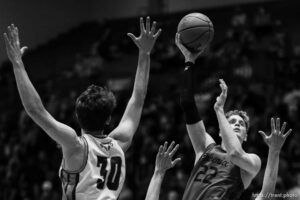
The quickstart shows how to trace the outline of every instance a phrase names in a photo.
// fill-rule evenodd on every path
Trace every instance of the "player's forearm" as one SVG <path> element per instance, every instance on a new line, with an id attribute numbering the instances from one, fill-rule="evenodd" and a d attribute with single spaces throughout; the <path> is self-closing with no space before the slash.
<path id="1" fill-rule="evenodd" d="M 155 171 L 153 175 L 147 191 L 147 194 L 145 200 L 158 200 L 159 198 L 161 187 L 162 182 L 164 177 L 164 173 L 160 173 L 156 171 Z"/>
<path id="2" fill-rule="evenodd" d="M 135 78 L 135 79 L 133 91 L 133 95 L 132 95 L 137 103 L 143 104 L 144 100 L 146 96 L 148 83 L 149 79 L 150 63 L 150 54 L 145 53 L 141 51 L 139 52 L 138 65 Z"/>
<path id="3" fill-rule="evenodd" d="M 183 72 L 183 78 L 181 94 L 180 93 L 181 102 L 194 102 L 194 87 L 193 72 L 193 68 L 194 68 L 193 64 L 188 64 L 190 65 L 186 65 Z"/>
<path id="4" fill-rule="evenodd" d="M 31 82 L 28 76 L 23 63 L 22 61 L 18 61 L 18 62 L 13 63 L 13 69 L 17 85 L 18 90 L 21 98 L 22 103 L 25 109 L 28 114 L 37 113 L 41 111 L 44 107 L 40 98 L 37 92 Z"/>
<path id="5" fill-rule="evenodd" d="M 278 150 L 275 150 L 269 149 L 267 164 L 264 176 L 263 185 L 261 193 L 264 194 L 270 193 L 274 193 L 275 188 L 276 184 L 278 173 L 279 157 L 280 153 Z"/>
<path id="6" fill-rule="evenodd" d="M 222 138 L 222 142 L 223 140 L 227 153 L 231 156 L 237 156 L 243 151 L 242 148 L 241 144 L 236 135 L 237 134 L 234 134 L 233 130 L 225 116 L 224 111 L 222 110 L 216 110 L 216 113 L 219 125 L 220 131 Z"/>
<path id="7" fill-rule="evenodd" d="M 243 169 L 248 172 L 254 177 L 258 172 L 260 168 L 261 164 L 261 162 L 258 156 L 254 154 L 249 154 L 245 152 L 242 148 L 242 147 L 241 143 L 236 135 L 233 130 L 225 116 L 223 109 L 221 110 L 218 109 L 214 111 L 216 111 L 217 117 L 219 123 L 220 131 L 222 137 L 222 141 L 226 149 L 226 151 L 232 163 L 233 163 L 242 169 Z"/>
<path id="8" fill-rule="evenodd" d="M 190 64 L 186 64 L 183 74 L 183 80 L 182 87 L 180 95 L 180 104 L 184 114 L 185 118 L 187 124 L 194 124 L 200 121 L 200 119 L 197 107 L 195 102 L 194 95 L 193 70 L 193 65 L 195 64 L 188 63 Z"/>

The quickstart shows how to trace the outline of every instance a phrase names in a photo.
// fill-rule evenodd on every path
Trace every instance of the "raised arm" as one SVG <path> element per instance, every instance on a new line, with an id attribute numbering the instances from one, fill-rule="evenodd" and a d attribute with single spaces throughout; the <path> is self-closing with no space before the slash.
<path id="1" fill-rule="evenodd" d="M 161 186 L 165 174 L 168 169 L 172 168 L 181 160 L 180 158 L 176 158 L 176 159 L 172 161 L 172 158 L 176 152 L 179 146 L 178 143 L 174 148 L 175 142 L 172 142 L 168 148 L 168 142 L 165 142 L 163 147 L 162 144 L 159 148 L 159 152 L 157 154 L 156 159 L 155 170 L 148 188 L 147 193 L 145 200 L 158 200 L 159 198 Z"/>
<path id="2" fill-rule="evenodd" d="M 219 125 L 221 136 L 227 152 L 232 162 L 250 174 L 252 178 L 257 174 L 259 170 L 261 165 L 261 161 L 259 157 L 257 155 L 253 154 L 249 154 L 245 152 L 242 148 L 241 142 L 239 140 L 237 136 L 234 132 L 228 121 L 225 116 L 224 109 L 224 105 L 226 101 L 227 95 L 227 86 L 224 81 L 225 80 L 220 79 L 220 86 L 222 91 L 219 97 L 218 96 L 215 104 L 214 107 L 217 117 Z"/>
<path id="3" fill-rule="evenodd" d="M 269 194 L 270 194 L 274 193 L 278 174 L 278 169 L 280 152 L 283 145 L 287 137 L 288 137 L 292 130 L 290 129 L 288 132 L 284 134 L 286 126 L 286 122 L 285 121 L 280 129 L 280 119 L 278 118 L 277 117 L 276 124 L 274 118 L 271 118 L 271 134 L 267 136 L 263 131 L 259 131 L 263 138 L 265 143 L 267 144 L 269 148 L 267 164 L 264 176 L 262 189 L 258 197 L 254 200 L 272 199 Z"/>
<path id="4" fill-rule="evenodd" d="M 130 144 L 139 124 L 141 116 L 143 106 L 147 91 L 148 82 L 149 78 L 150 64 L 150 54 L 156 40 L 161 32 L 160 28 L 156 33 L 156 22 L 154 21 L 150 29 L 150 17 L 147 17 L 146 22 L 146 29 L 144 25 L 143 18 L 140 18 L 140 30 L 141 32 L 139 37 L 135 37 L 132 33 L 128 33 L 128 35 L 138 47 L 139 51 L 138 64 L 135 79 L 134 86 L 132 94 L 122 118 L 118 126 L 113 131 L 110 136 L 116 139 L 119 143 L 123 150 L 125 151 L 129 148 Z"/>
<path id="5" fill-rule="evenodd" d="M 192 144 L 196 155 L 195 161 L 197 161 L 203 153 L 206 147 L 210 144 L 214 142 L 211 136 L 206 132 L 204 124 L 199 115 L 196 105 L 194 97 L 194 86 L 193 73 L 194 65 L 196 60 L 202 52 L 202 51 L 196 53 L 192 53 L 180 43 L 180 36 L 177 32 L 175 42 L 177 46 L 185 57 L 185 68 L 183 72 L 183 82 L 182 89 L 180 95 L 180 104 L 182 108 L 185 117 L 187 130 Z"/>
<path id="6" fill-rule="evenodd" d="M 77 147 L 81 144 L 78 140 L 78 137 L 73 129 L 57 121 L 46 111 L 38 94 L 31 82 L 27 74 L 22 60 L 22 56 L 27 47 L 20 47 L 20 44 L 18 32 L 18 28 L 13 25 L 8 26 L 8 32 L 4 34 L 4 38 L 6 46 L 7 55 L 12 64 L 17 86 L 21 99 L 21 100 L 26 112 L 51 138 L 61 145 L 62 145 L 63 149 L 73 149 Z"/>

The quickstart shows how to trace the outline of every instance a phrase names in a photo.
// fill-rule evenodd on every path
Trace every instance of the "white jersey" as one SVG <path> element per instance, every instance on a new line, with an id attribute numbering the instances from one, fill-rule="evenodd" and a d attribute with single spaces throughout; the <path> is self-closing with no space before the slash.
<path id="1" fill-rule="evenodd" d="M 63 196 L 63 200 L 116 200 L 120 193 L 124 183 L 125 177 L 125 161 L 124 152 L 118 144 L 117 141 L 110 137 L 102 138 L 98 138 L 88 134 L 83 134 L 82 137 L 86 147 L 85 165 L 79 170 L 73 172 L 63 169 L 63 163 L 60 169 L 60 177 L 62 182 Z"/>

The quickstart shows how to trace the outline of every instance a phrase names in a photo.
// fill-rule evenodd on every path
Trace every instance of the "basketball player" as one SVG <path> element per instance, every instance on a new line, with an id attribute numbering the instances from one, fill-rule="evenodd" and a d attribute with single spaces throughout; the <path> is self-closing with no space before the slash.
<path id="1" fill-rule="evenodd" d="M 155 166 L 155 170 L 150 183 L 147 191 L 146 200 L 158 200 L 159 198 L 161 186 L 164 176 L 167 170 L 174 167 L 181 159 L 179 158 L 174 159 L 176 160 L 172 160 L 172 159 L 179 147 L 178 143 L 174 148 L 175 142 L 172 142 L 168 148 L 168 142 L 165 142 L 163 146 L 161 145 L 159 148 L 159 152 L 157 153 Z"/>
<path id="2" fill-rule="evenodd" d="M 278 117 L 275 122 L 274 118 L 271 118 L 271 133 L 268 137 L 263 131 L 259 131 L 263 138 L 265 143 L 267 144 L 269 148 L 267 164 L 264 176 L 263 184 L 261 192 L 258 195 L 255 200 L 271 199 L 275 196 L 272 196 L 275 190 L 276 183 L 278 172 L 279 158 L 281 149 L 286 139 L 292 131 L 290 128 L 289 131 L 284 134 L 286 126 L 286 122 L 285 121 L 280 129 L 280 120 Z"/>
<path id="3" fill-rule="evenodd" d="M 222 141 L 221 145 L 216 145 L 214 139 L 206 132 L 204 124 L 198 113 L 193 94 L 193 84 L 192 71 L 196 60 L 202 51 L 195 53 L 191 52 L 180 43 L 180 35 L 176 33 L 176 44 L 184 56 L 185 60 L 184 78 L 183 89 L 181 95 L 181 104 L 185 117 L 188 133 L 195 152 L 195 159 L 194 166 L 189 179 L 183 196 L 183 200 L 189 200 L 228 199 L 233 200 L 238 199 L 241 194 L 249 185 L 260 169 L 261 161 L 258 155 L 246 153 L 242 148 L 242 143 L 246 140 L 249 127 L 249 118 L 245 112 L 241 111 L 231 111 L 225 114 L 223 108 L 226 98 L 227 92 L 227 88 L 223 80 L 220 81 L 222 92 L 215 103 L 214 108 L 219 122 L 220 134 Z"/>
<path id="4" fill-rule="evenodd" d="M 156 21 L 150 27 L 150 18 L 147 17 L 145 28 L 143 18 L 140 19 L 140 29 L 141 33 L 139 38 L 128 32 L 128 35 L 138 47 L 139 51 L 138 65 L 134 85 L 133 92 L 125 111 L 119 124 L 109 135 L 103 135 L 104 126 L 109 123 L 116 101 L 113 93 L 106 88 L 93 85 L 89 86 L 76 100 L 76 114 L 81 130 L 82 135 L 80 138 L 74 130 L 66 125 L 55 120 L 47 111 L 44 107 L 38 94 L 31 82 L 27 74 L 22 60 L 22 56 L 27 47 L 21 48 L 18 33 L 18 29 L 13 24 L 8 27 L 8 32 L 4 36 L 8 58 L 12 63 L 19 93 L 24 107 L 29 116 L 53 139 L 62 146 L 63 158 L 60 173 L 63 190 L 63 199 L 68 200 L 75 199 L 92 199 L 96 200 L 105 199 L 112 200 L 118 197 L 123 185 L 125 177 L 125 162 L 124 153 L 130 146 L 133 136 L 137 129 L 140 119 L 144 101 L 146 94 L 149 76 L 150 62 L 150 54 L 156 40 L 162 31 L 160 30 L 156 32 Z"/>
<path id="5" fill-rule="evenodd" d="M 286 122 L 284 122 L 280 130 L 280 120 L 278 117 L 275 124 L 273 117 L 271 120 L 271 133 L 268 137 L 263 131 L 259 131 L 268 147 L 269 147 L 269 151 L 267 164 L 264 177 L 263 186 L 261 192 L 257 196 L 255 200 L 271 199 L 274 192 L 277 178 L 279 161 L 279 154 L 282 147 L 286 139 L 292 131 L 291 129 L 286 133 L 284 133 L 286 126 Z M 166 170 L 176 165 L 176 163 L 180 161 L 180 157 L 172 161 L 172 158 L 180 145 L 176 145 L 173 149 L 174 143 L 171 144 L 166 152 L 167 144 L 166 142 L 163 147 L 161 145 L 159 151 L 156 158 L 156 164 L 155 171 L 152 177 L 147 193 L 146 200 L 158 200 L 159 198 L 161 186 Z"/>

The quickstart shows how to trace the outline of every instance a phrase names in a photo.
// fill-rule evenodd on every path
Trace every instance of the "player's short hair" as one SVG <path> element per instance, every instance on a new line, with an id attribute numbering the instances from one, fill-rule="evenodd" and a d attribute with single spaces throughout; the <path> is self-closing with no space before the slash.
<path id="1" fill-rule="evenodd" d="M 250 119 L 248 115 L 245 111 L 239 110 L 230 110 L 232 111 L 227 111 L 229 112 L 225 113 L 225 115 L 227 119 L 231 116 L 234 115 L 238 115 L 244 120 L 246 127 L 247 132 L 248 132 L 250 125 Z"/>
<path id="2" fill-rule="evenodd" d="M 78 121 L 82 129 L 88 131 L 96 131 L 103 130 L 107 120 L 111 115 L 113 111 L 116 106 L 116 101 L 115 97 L 111 91 L 105 87 L 102 87 L 94 85 L 90 85 L 76 100 L 75 113 L 76 111 Z"/>

